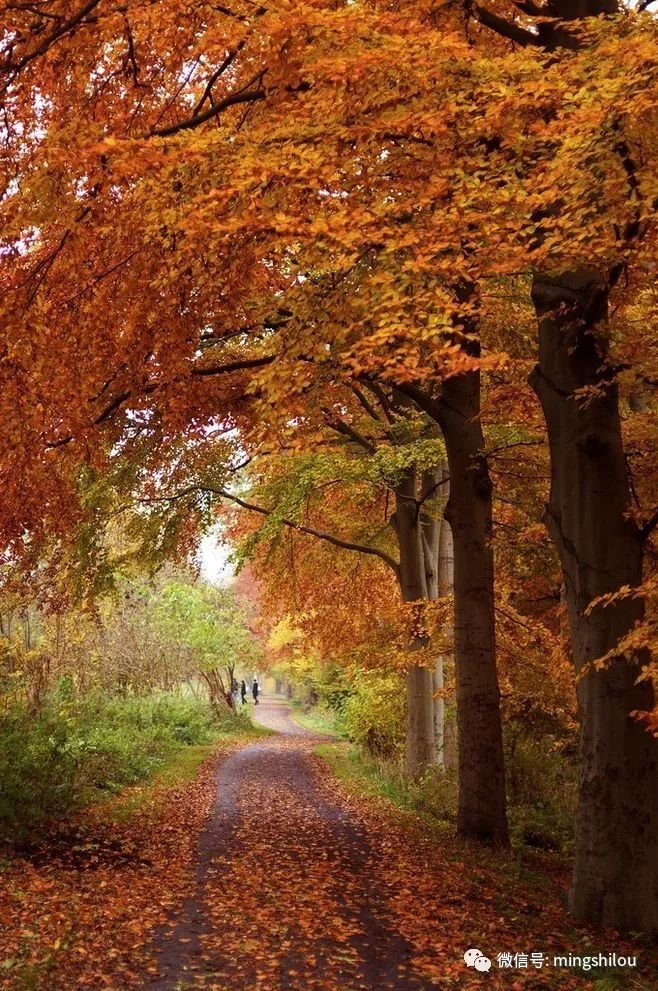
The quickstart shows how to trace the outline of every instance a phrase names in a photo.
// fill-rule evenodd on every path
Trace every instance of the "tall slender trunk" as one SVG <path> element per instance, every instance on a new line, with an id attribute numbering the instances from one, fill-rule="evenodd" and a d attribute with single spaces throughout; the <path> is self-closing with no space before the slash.
<path id="1" fill-rule="evenodd" d="M 489 475 L 480 414 L 480 372 L 476 370 L 454 376 L 444 381 L 438 397 L 419 385 L 409 383 L 398 386 L 399 391 L 413 401 L 439 425 L 445 442 L 448 461 L 450 493 L 444 516 L 450 525 L 454 554 L 454 644 L 456 679 L 459 792 L 458 805 L 458 832 L 460 836 L 500 845 L 509 845 L 506 809 L 505 776 L 499 687 L 496 664 L 493 551 L 492 546 L 492 485 Z M 472 319 L 471 336 L 467 341 L 460 335 L 455 338 L 472 358 L 479 356 L 476 321 Z M 472 286 L 460 287 L 459 295 L 466 299 L 472 296 Z"/>
<path id="2" fill-rule="evenodd" d="M 427 593 L 429 601 L 436 601 L 442 593 L 441 583 L 445 583 L 445 574 L 442 573 L 440 552 L 443 529 L 447 529 L 447 524 L 434 509 L 430 512 L 427 511 L 428 504 L 432 506 L 440 499 L 444 468 L 441 464 L 437 469 L 424 473 L 422 483 L 421 495 L 423 502 L 421 509 L 421 518 Z M 444 656 L 437 652 L 432 673 L 434 745 L 433 763 L 439 768 L 444 769 L 444 703 L 442 693 L 444 682 Z"/>
<path id="3" fill-rule="evenodd" d="M 446 445 L 450 479 L 450 493 L 445 514 L 452 531 L 454 554 L 455 647 L 458 718 L 458 757 L 459 779 L 458 833 L 505 846 L 509 842 L 506 813 L 505 779 L 499 689 L 496 665 L 492 532 L 492 485 L 484 452 L 484 440 L 480 416 L 480 373 L 474 371 L 448 378 L 443 384 L 439 405 L 439 420 Z"/>
<path id="4" fill-rule="evenodd" d="M 454 763 L 454 721 L 450 726 L 446 718 L 446 707 L 444 695 L 445 671 L 446 665 L 454 663 L 454 651 L 442 649 L 437 655 L 434 676 L 435 745 L 437 752 L 437 763 L 444 769 L 449 769 Z M 452 595 L 454 586 L 454 556 L 452 534 L 448 521 L 444 517 L 441 521 L 439 541 L 438 564 L 439 595 Z M 451 618 L 444 625 L 440 633 L 441 640 L 445 643 L 451 643 L 454 637 L 454 626 Z M 443 477 L 447 477 L 447 467 Z"/>
<path id="5" fill-rule="evenodd" d="M 607 364 L 607 289 L 602 274 L 583 268 L 552 277 L 535 276 L 532 294 L 539 322 L 539 360 L 530 380 L 541 402 L 547 425 L 551 455 L 551 489 L 545 520 L 560 557 L 564 578 L 575 668 L 582 673 L 578 686 L 581 726 L 580 798 L 570 909 L 578 919 L 619 929 L 653 931 L 658 927 L 658 742 L 631 715 L 631 711 L 652 709 L 655 700 L 650 682 L 635 683 L 642 657 L 615 659 L 600 671 L 587 666 L 599 657 L 614 653 L 618 644 L 642 616 L 642 601 L 625 597 L 606 607 L 590 605 L 598 597 L 641 582 L 644 538 L 627 516 L 632 501 L 622 438 L 617 383 Z M 586 396 L 576 394 L 589 388 Z"/>
<path id="6" fill-rule="evenodd" d="M 422 494 L 426 505 L 431 498 L 434 509 L 431 513 L 424 513 L 424 526 L 423 530 L 428 598 L 433 602 L 443 595 L 452 594 L 454 575 L 452 537 L 448 522 L 443 518 L 449 485 L 447 464 L 443 463 L 436 469 L 424 475 Z M 445 727 L 444 672 L 445 664 L 451 659 L 451 654 L 441 651 L 436 653 L 433 675 L 433 702 L 435 763 L 441 770 L 445 769 Z M 444 641 L 454 636 L 452 622 L 444 624 L 439 637 Z"/>
<path id="7" fill-rule="evenodd" d="M 409 778 L 417 778 L 433 764 L 435 757 L 432 671 L 428 667 L 415 663 L 414 654 L 428 645 L 428 636 L 424 630 L 413 629 L 409 644 L 409 663 L 406 676 L 407 698 L 407 712 L 405 758 L 405 772 Z M 421 603 L 428 601 L 428 577 L 426 563 L 427 533 L 423 534 L 423 524 L 417 503 L 421 489 L 416 470 L 408 472 L 396 489 L 396 509 L 391 520 L 398 540 L 400 566 L 400 588 L 404 601 Z M 430 569 L 430 584 L 434 581 Z"/>

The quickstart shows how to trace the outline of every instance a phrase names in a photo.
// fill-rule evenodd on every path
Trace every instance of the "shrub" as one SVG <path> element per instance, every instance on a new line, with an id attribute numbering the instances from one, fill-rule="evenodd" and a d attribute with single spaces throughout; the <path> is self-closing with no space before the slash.
<path id="1" fill-rule="evenodd" d="M 551 736 L 532 738 L 520 731 L 518 727 L 510 726 L 507 735 L 507 761 L 511 827 L 515 837 L 530 846 L 548 850 L 568 850 L 572 844 L 577 801 L 577 761 L 568 748 L 559 745 Z"/>
<path id="2" fill-rule="evenodd" d="M 63 814 L 74 804 L 76 781 L 76 749 L 71 740 L 69 723 L 56 711 L 47 711 L 37 720 L 30 719 L 24 709 L 14 707 L 0 718 L 0 838 L 7 839 L 15 832 L 22 832 L 24 827 L 43 818 L 44 814 L 56 816 Z"/>
<path id="3" fill-rule="evenodd" d="M 405 688 L 402 676 L 395 673 L 366 672 L 355 679 L 352 694 L 345 699 L 341 714 L 341 723 L 350 739 L 374 756 L 387 759 L 397 759 L 402 752 L 405 732 Z"/>
<path id="4" fill-rule="evenodd" d="M 175 747 L 209 741 L 215 726 L 209 707 L 197 699 L 171 694 L 130 697 L 96 697 L 76 700 L 57 692 L 47 700 L 38 717 L 31 716 L 24 706 L 16 703 L 0 716 L 0 841 L 23 836 L 44 820 L 63 816 L 84 804 L 96 790 L 114 790 L 148 776 Z M 238 721 L 230 716 L 234 728 Z"/>
<path id="5" fill-rule="evenodd" d="M 254 731 L 254 726 L 249 709 L 245 706 L 239 706 L 235 712 L 230 712 L 227 708 L 223 715 L 214 714 L 214 724 L 219 731 L 229 733 Z"/>

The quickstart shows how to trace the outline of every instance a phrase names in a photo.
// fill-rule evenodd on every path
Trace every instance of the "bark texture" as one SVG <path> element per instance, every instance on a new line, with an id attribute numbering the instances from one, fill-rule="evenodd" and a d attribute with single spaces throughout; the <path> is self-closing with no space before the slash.
<path id="1" fill-rule="evenodd" d="M 532 293 L 539 323 L 539 361 L 530 379 L 546 418 L 551 454 L 551 492 L 544 519 L 561 558 L 575 667 L 582 675 L 578 688 L 581 723 L 580 799 L 573 880 L 569 898 L 572 913 L 583 921 L 624 930 L 658 931 L 658 743 L 630 714 L 654 707 L 654 692 L 649 682 L 636 683 L 640 658 L 613 657 L 620 640 L 642 616 L 641 601 L 625 598 L 607 607 L 590 605 L 598 597 L 641 582 L 644 538 L 627 516 L 632 500 L 623 445 L 617 383 L 608 363 L 607 318 L 607 287 L 600 273 L 583 269 L 553 277 L 535 276 Z M 612 653 L 613 661 L 602 670 L 590 669 L 590 662 Z"/>
<path id="2" fill-rule="evenodd" d="M 451 529 L 454 549 L 454 634 L 458 719 L 458 757 L 459 779 L 458 830 L 459 835 L 504 845 L 509 842 L 506 814 L 505 780 L 499 690 L 496 662 L 492 534 L 492 485 L 484 452 L 484 440 L 480 418 L 480 374 L 475 371 L 452 377 L 444 382 L 438 412 L 447 452 L 450 482 L 450 493 L 445 515 Z"/>
<path id="3" fill-rule="evenodd" d="M 450 492 L 445 514 L 451 530 L 454 555 L 454 649 L 456 678 L 459 797 L 458 802 L 458 832 L 460 836 L 500 845 L 509 845 L 506 811 L 505 777 L 499 690 L 496 662 L 492 535 L 492 485 L 489 475 L 480 415 L 480 372 L 473 371 L 454 376 L 443 383 L 440 395 L 436 396 L 413 384 L 400 385 L 398 390 L 411 399 L 439 425 L 446 445 Z M 480 355 L 474 319 L 469 340 L 457 334 L 456 339 L 472 358 Z M 472 294 L 471 286 L 464 286 L 460 293 L 467 300 Z"/>

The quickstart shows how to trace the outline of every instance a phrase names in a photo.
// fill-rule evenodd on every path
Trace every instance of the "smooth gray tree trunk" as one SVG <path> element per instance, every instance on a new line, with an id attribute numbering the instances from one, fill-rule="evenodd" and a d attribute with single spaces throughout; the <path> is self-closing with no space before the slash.
<path id="1" fill-rule="evenodd" d="M 423 522 L 417 506 L 422 494 L 422 483 L 415 470 L 410 470 L 396 488 L 396 509 L 391 520 L 398 542 L 400 566 L 400 590 L 405 602 L 418 603 L 420 608 L 428 601 L 428 569 L 430 586 L 436 580 L 427 564 L 426 555 L 428 535 L 423 532 Z M 417 779 L 431 767 L 435 759 L 435 755 L 432 670 L 414 661 L 414 654 L 427 647 L 430 631 L 416 630 L 411 633 L 409 645 L 409 663 L 406 676 L 407 704 L 405 755 L 405 774 L 412 779 Z"/>
<path id="2" fill-rule="evenodd" d="M 437 754 L 437 764 L 446 771 L 454 764 L 455 727 L 450 725 L 446 717 L 447 712 L 444 694 L 445 682 L 445 670 L 448 665 L 454 668 L 454 652 L 443 650 L 437 654 L 434 675 L 434 705 L 435 743 Z M 447 520 L 442 519 L 439 538 L 438 573 L 439 595 L 454 595 L 454 555 L 451 529 Z M 439 635 L 443 644 L 452 643 L 454 636 L 453 620 L 446 622 Z"/>

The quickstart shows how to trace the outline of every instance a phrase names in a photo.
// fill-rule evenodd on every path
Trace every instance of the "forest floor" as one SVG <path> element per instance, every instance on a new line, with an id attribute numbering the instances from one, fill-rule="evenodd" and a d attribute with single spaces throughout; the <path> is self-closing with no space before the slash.
<path id="1" fill-rule="evenodd" d="M 256 711 L 258 721 L 276 732 L 257 741 L 241 740 L 224 746 L 204 763 L 194 780 L 157 793 L 133 814 L 113 821 L 94 809 L 79 820 L 74 844 L 69 831 L 60 842 L 3 867 L 0 877 L 0 987 L 14 991 L 72 991 L 88 988 L 157 991 L 431 991 L 444 988 L 579 989 L 596 991 L 657 990 L 658 952 L 611 933 L 597 933 L 572 924 L 562 907 L 568 872 L 556 858 L 538 853 L 504 859 L 444 836 L 439 843 L 420 820 L 386 802 L 340 783 L 316 749 L 322 738 L 292 721 L 286 704 L 267 700 Z M 591 971 L 555 963 L 554 957 L 600 955 L 637 956 L 637 967 Z M 489 972 L 466 966 L 464 952 L 476 948 L 492 961 Z"/>

